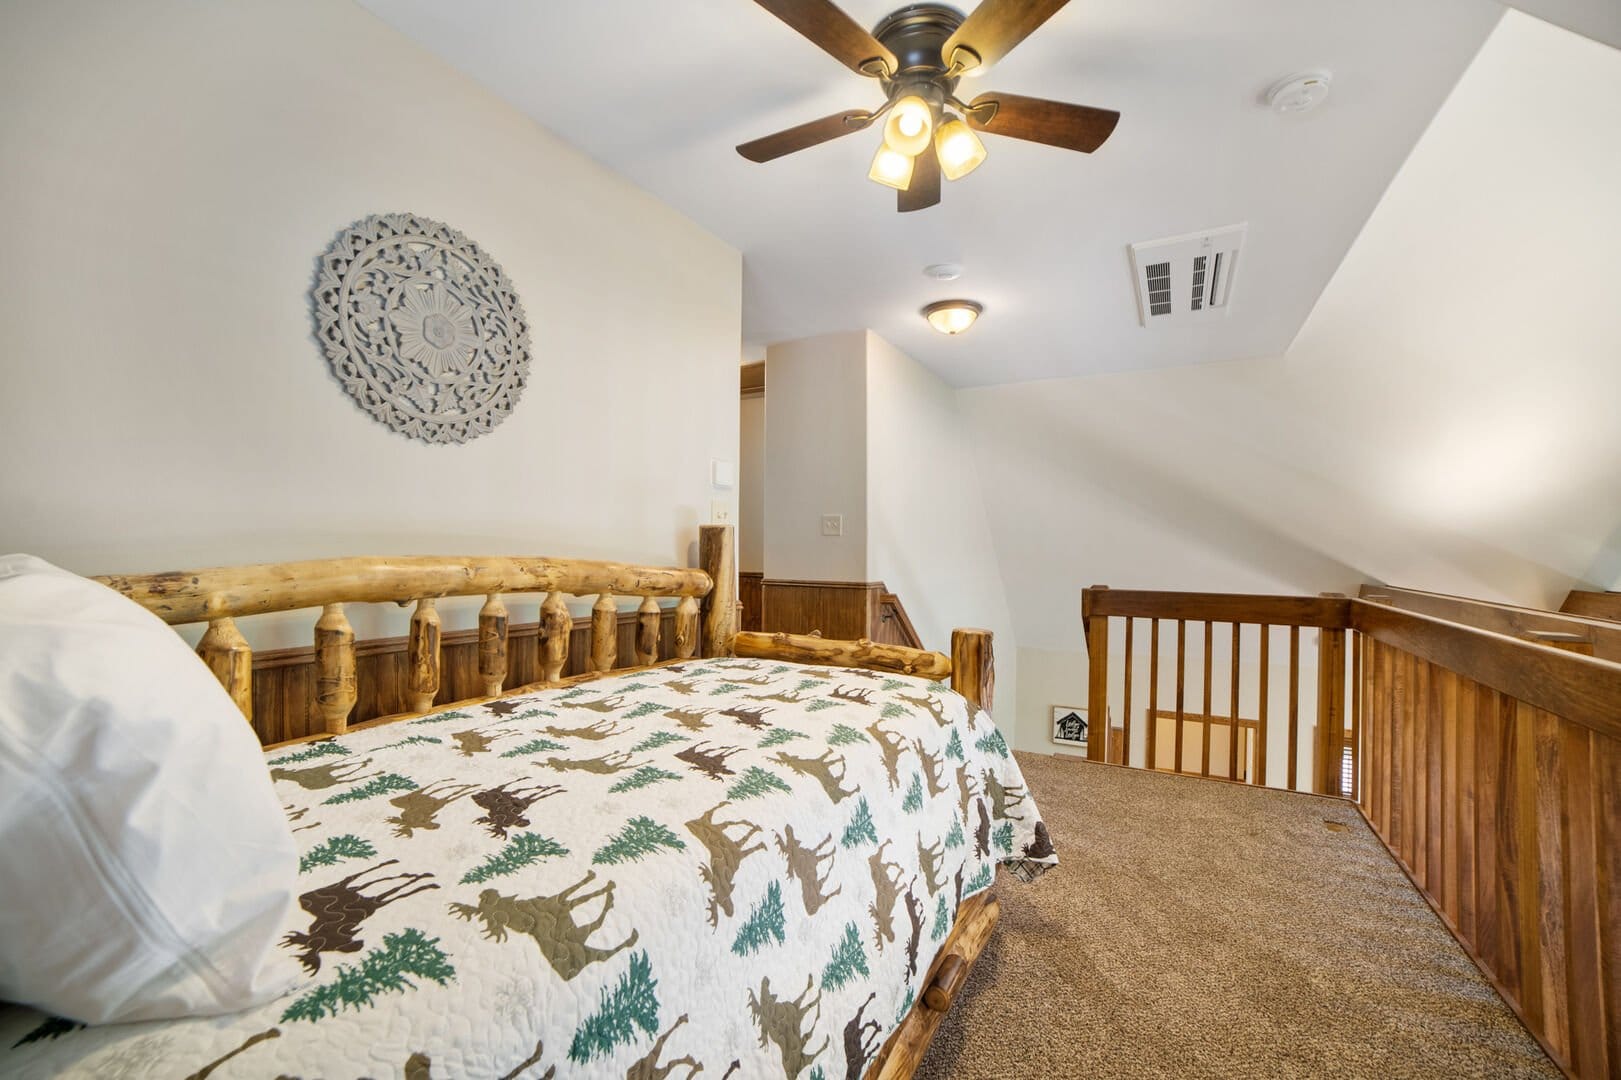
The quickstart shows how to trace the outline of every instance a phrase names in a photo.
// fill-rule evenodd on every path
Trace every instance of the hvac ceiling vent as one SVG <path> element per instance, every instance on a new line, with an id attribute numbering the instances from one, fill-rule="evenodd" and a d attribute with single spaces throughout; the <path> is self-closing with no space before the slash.
<path id="1" fill-rule="evenodd" d="M 1193 324 L 1224 316 L 1230 305 L 1240 251 L 1248 225 L 1240 224 L 1161 240 L 1132 244 L 1130 249 L 1140 321 L 1144 327 Z"/>

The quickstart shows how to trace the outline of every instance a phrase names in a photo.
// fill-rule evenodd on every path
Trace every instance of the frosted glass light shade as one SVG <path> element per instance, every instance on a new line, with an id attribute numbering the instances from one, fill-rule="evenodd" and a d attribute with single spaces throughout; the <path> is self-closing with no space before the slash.
<path id="1" fill-rule="evenodd" d="M 963 333 L 972 326 L 983 309 L 979 303 L 967 300 L 947 300 L 930 304 L 923 309 L 922 313 L 932 327 L 940 333 L 952 336 Z"/>
<path id="2" fill-rule="evenodd" d="M 880 144 L 869 171 L 869 179 L 897 190 L 904 190 L 909 187 L 914 169 L 914 161 L 912 157 L 891 148 L 886 144 Z"/>
<path id="3" fill-rule="evenodd" d="M 935 148 L 942 172 L 948 180 L 957 180 L 977 168 L 987 158 L 987 151 L 975 132 L 962 120 L 953 118 L 939 127 L 934 136 Z"/>
<path id="4" fill-rule="evenodd" d="M 885 144 L 892 149 L 911 158 L 929 147 L 933 133 L 933 114 L 930 105 L 921 96 L 908 95 L 898 100 L 892 107 L 885 123 L 884 134 Z"/>

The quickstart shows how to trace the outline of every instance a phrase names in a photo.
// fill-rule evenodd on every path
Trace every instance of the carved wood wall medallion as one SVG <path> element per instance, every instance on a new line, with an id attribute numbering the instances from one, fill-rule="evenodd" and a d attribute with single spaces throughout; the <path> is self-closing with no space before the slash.
<path id="1" fill-rule="evenodd" d="M 430 443 L 462 443 L 489 432 L 513 410 L 526 383 L 530 359 L 529 329 L 524 310 L 505 272 L 478 245 L 445 224 L 409 213 L 371 216 L 342 232 L 323 256 L 313 295 L 317 332 L 333 373 L 361 408 L 394 431 Z"/>

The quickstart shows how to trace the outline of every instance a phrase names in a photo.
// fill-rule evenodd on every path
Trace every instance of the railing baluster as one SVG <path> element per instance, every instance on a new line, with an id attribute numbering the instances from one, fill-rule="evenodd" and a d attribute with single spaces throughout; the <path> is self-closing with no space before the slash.
<path id="1" fill-rule="evenodd" d="M 1299 697 L 1299 653 L 1300 635 L 1298 626 L 1289 626 L 1289 688 L 1288 692 L 1287 785 L 1289 790 L 1297 790 Z"/>
<path id="2" fill-rule="evenodd" d="M 316 623 L 314 639 L 316 672 L 315 705 L 326 731 L 331 734 L 341 734 L 347 729 L 347 718 L 357 699 L 355 646 L 355 636 L 341 602 L 324 605 L 322 614 Z"/>
<path id="3" fill-rule="evenodd" d="M 676 608 L 674 628 L 675 655 L 681 659 L 689 659 L 696 655 L 698 645 L 700 608 L 696 599 L 685 595 L 679 601 Z"/>
<path id="4" fill-rule="evenodd" d="M 592 609 L 590 658 L 592 671 L 605 672 L 613 668 L 617 659 L 618 645 L 618 615 L 616 603 L 612 594 L 605 592 L 600 594 Z"/>
<path id="5" fill-rule="evenodd" d="M 1229 737 L 1228 770 L 1228 779 L 1236 781 L 1238 777 L 1238 749 L 1242 731 L 1239 719 L 1240 641 L 1240 624 L 1234 621 L 1231 625 L 1231 666 L 1229 704 L 1230 732 Z"/>
<path id="6" fill-rule="evenodd" d="M 1145 767 L 1152 770 L 1157 768 L 1158 687 L 1159 679 L 1159 619 L 1154 617 L 1151 621 L 1149 701 L 1146 737 L 1146 756 Z"/>
<path id="7" fill-rule="evenodd" d="M 1211 700 L 1213 655 L 1213 623 L 1207 619 L 1204 623 L 1203 648 L 1203 682 L 1201 706 L 1205 719 L 1202 731 L 1200 775 L 1207 778 L 1210 774 L 1210 750 L 1213 708 Z"/>
<path id="8" fill-rule="evenodd" d="M 1129 766 L 1131 761 L 1132 732 L 1131 705 L 1133 653 L 1133 634 L 1134 618 L 1129 617 L 1125 618 L 1125 665 L 1123 677 L 1123 738 L 1120 764 Z"/>
<path id="9" fill-rule="evenodd" d="M 1186 621 L 1178 619 L 1177 627 L 1176 697 L 1176 722 L 1174 736 L 1174 755 L 1173 772 L 1183 772 L 1184 756 L 1186 639 Z"/>
<path id="10" fill-rule="evenodd" d="M 197 647 L 197 653 L 219 681 L 245 718 L 252 724 L 252 654 L 247 642 L 231 618 L 222 617 L 211 620 Z"/>
<path id="11" fill-rule="evenodd" d="M 1352 780 L 1352 790 L 1345 793 L 1354 801 L 1362 805 L 1362 763 L 1365 757 L 1362 743 L 1366 733 L 1361 714 L 1363 698 L 1363 639 L 1362 634 L 1352 631 L 1352 701 L 1350 717 L 1351 725 L 1350 741 L 1352 760 L 1351 774 Z"/>
<path id="12" fill-rule="evenodd" d="M 645 666 L 655 663 L 658 658 L 659 641 L 661 624 L 661 612 L 657 600 L 652 596 L 643 597 L 637 615 L 636 658 L 638 665 Z"/>
<path id="13" fill-rule="evenodd" d="M 1345 681 L 1346 671 L 1345 640 L 1346 630 L 1342 627 L 1324 627 L 1318 631 L 1318 670 L 1317 717 L 1313 743 L 1313 791 L 1319 794 L 1344 795 L 1341 789 L 1345 737 Z M 1339 594 L 1323 593 L 1323 599 L 1343 599 Z"/>
<path id="14" fill-rule="evenodd" d="M 1267 784 L 1268 712 L 1270 681 L 1269 659 L 1271 626 L 1263 623 L 1260 627 L 1259 656 L 1259 673 L 1257 729 L 1255 758 L 1256 762 L 1255 769 L 1256 777 L 1253 782 L 1263 786 Z"/>
<path id="15" fill-rule="evenodd" d="M 541 631 L 542 673 L 545 682 L 555 683 L 560 680 L 568 658 L 570 637 L 572 632 L 573 622 L 566 603 L 558 590 L 549 593 L 541 608 Z"/>
<path id="16" fill-rule="evenodd" d="M 425 597 L 418 600 L 411 620 L 408 650 L 408 700 L 412 712 L 424 712 L 431 708 L 440 688 L 440 618 L 434 597 Z"/>
<path id="17" fill-rule="evenodd" d="M 501 694 L 508 670 L 508 633 L 509 615 L 499 593 L 489 593 L 478 617 L 478 668 L 484 695 L 491 696 Z"/>

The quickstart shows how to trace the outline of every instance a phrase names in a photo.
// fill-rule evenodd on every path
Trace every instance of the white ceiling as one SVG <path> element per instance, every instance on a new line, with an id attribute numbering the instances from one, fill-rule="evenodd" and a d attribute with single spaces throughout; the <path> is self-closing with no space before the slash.
<path id="1" fill-rule="evenodd" d="M 366 7 L 593 157 L 680 210 L 743 252 L 745 348 L 843 329 L 871 328 L 957 385 L 974 385 L 1282 354 L 1394 174 L 1502 12 L 1492 0 L 1229 0 L 1075 0 L 968 91 L 996 89 L 1117 109 L 1124 115 L 1111 140 L 1092 156 L 988 137 L 989 161 L 969 178 L 945 185 L 943 204 L 917 214 L 896 214 L 893 193 L 864 179 L 878 135 L 874 129 L 764 165 L 747 163 L 732 150 L 740 142 L 825 114 L 882 103 L 876 84 L 846 70 L 749 0 L 622 0 L 567 4 L 512 0 L 360 0 Z M 1249 232 L 1229 318 L 1204 327 L 1143 330 L 1137 323 L 1127 244 L 1244 221 Z M 1315 68 L 1334 73 L 1329 103 L 1307 117 L 1276 117 L 1260 99 L 1281 76 Z M 922 304 L 954 294 L 981 300 L 987 312 L 971 334 L 949 340 L 930 331 L 917 312 Z M 846 0 L 846 11 L 869 26 L 894 6 L 894 0 Z M 926 280 L 923 265 L 959 261 L 967 272 L 952 285 Z"/>

